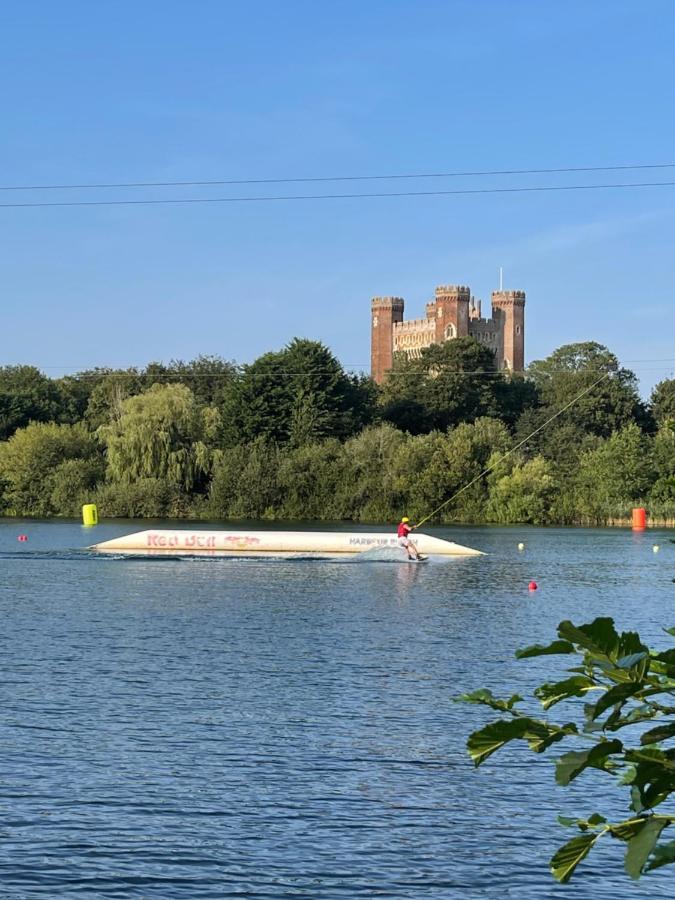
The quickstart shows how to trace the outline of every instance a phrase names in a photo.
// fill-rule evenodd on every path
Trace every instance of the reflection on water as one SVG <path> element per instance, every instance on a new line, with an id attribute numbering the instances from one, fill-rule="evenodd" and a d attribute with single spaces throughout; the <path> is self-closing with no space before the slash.
<path id="1" fill-rule="evenodd" d="M 581 814 L 608 809 L 602 772 L 563 790 L 555 786 L 550 761 L 511 751 L 474 772 L 463 747 L 469 730 L 486 718 L 482 710 L 451 703 L 452 695 L 481 686 L 526 693 L 564 660 L 514 661 L 515 647 L 550 639 L 562 617 L 584 622 L 603 614 L 665 646 L 661 625 L 673 625 L 675 547 L 663 536 L 604 530 L 459 529 L 438 533 L 488 552 L 487 557 L 430 561 L 422 565 L 362 564 L 300 560 L 193 560 L 101 558 L 82 552 L 94 533 L 71 523 L 0 522 L 0 651 L 3 657 L 0 876 L 2 898 L 222 898 L 415 898 L 670 897 L 667 869 L 633 885 L 620 876 L 620 846 L 608 842 L 568 889 L 554 885 L 547 872 L 547 857 L 570 834 L 555 823 L 556 813 Z M 115 522 L 95 529 L 98 541 L 139 527 Z M 527 593 L 531 578 L 541 585 L 536 595 Z"/>

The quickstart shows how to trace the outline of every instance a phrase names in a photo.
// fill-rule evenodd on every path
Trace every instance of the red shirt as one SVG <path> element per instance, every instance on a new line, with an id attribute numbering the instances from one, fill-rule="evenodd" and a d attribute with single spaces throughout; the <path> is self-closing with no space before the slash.
<path id="1" fill-rule="evenodd" d="M 407 523 L 402 522 L 398 525 L 398 529 L 397 533 L 399 538 L 403 537 L 407 537 L 412 529 Z"/>

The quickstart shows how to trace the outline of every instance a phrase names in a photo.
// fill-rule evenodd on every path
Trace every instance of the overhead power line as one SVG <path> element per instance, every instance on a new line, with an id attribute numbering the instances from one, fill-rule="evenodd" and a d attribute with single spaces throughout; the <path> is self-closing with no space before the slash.
<path id="1" fill-rule="evenodd" d="M 90 380 L 103 380 L 111 378 L 130 379 L 172 379 L 181 380 L 205 378 L 213 380 L 222 378 L 229 379 L 247 377 L 270 378 L 332 376 L 340 373 L 333 370 L 255 372 L 245 370 L 249 364 L 237 365 L 232 372 L 199 373 L 179 372 L 146 372 L 141 369 L 136 371 L 120 370 L 91 372 L 80 366 L 78 371 L 57 377 L 57 379 Z M 515 375 L 525 379 L 531 378 L 531 374 L 527 370 L 515 373 L 511 370 L 444 370 L 442 374 L 447 375 L 467 377 L 476 377 L 509 378 Z M 368 366 L 344 366 L 343 371 L 349 376 L 368 375 Z M 420 378 L 420 372 L 390 371 L 389 375 L 399 378 Z M 569 375 L 596 375 L 598 370 L 591 367 L 585 369 L 569 370 Z M 640 366 L 635 368 L 639 371 L 668 371 L 671 367 L 667 366 L 651 367 Z M 67 366 L 42 366 L 40 370 L 74 368 Z M 644 361 L 651 362 L 675 362 L 675 358 L 661 360 L 657 359 Z M 615 373 L 611 372 L 606 375 L 610 377 Z M 630 363 L 630 359 L 623 362 Z"/>
<path id="2" fill-rule="evenodd" d="M 574 167 L 442 172 L 438 173 L 416 173 L 336 176 L 244 179 L 165 181 L 111 182 L 72 184 L 52 184 L 10 185 L 0 186 L 0 191 L 51 190 L 75 190 L 121 188 L 171 187 L 186 186 L 213 186 L 259 184 L 313 183 L 330 182 L 392 180 L 411 179 L 433 179 L 463 177 L 476 177 L 539 174 L 640 170 L 675 168 L 675 163 L 664 163 L 660 164 L 628 164 L 622 165 Z"/>
<path id="3" fill-rule="evenodd" d="M 362 199 L 403 197 L 504 194 L 550 192 L 659 187 L 675 187 L 675 181 L 643 182 L 576 185 L 536 186 L 420 191 L 356 193 L 297 195 L 223 197 L 215 198 L 184 198 L 71 201 L 0 203 L 0 208 L 74 207 L 165 205 L 247 203 L 273 202 L 283 201 L 288 202 L 313 200 Z"/>

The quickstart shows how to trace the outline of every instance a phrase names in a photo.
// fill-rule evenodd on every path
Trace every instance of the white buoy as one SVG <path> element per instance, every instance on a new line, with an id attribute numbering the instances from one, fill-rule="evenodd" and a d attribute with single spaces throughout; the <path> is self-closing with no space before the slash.
<path id="1" fill-rule="evenodd" d="M 660 547 L 659 546 L 658 544 L 654 544 L 652 548 L 653 552 L 655 553 L 659 552 Z"/>
<path id="2" fill-rule="evenodd" d="M 525 548 L 525 544 L 522 542 L 521 541 L 518 545 L 518 549 L 519 551 L 523 551 Z"/>

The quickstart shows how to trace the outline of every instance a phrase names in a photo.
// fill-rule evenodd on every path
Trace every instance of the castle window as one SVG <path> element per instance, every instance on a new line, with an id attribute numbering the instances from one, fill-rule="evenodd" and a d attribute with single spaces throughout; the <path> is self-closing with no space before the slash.
<path id="1" fill-rule="evenodd" d="M 378 325 L 378 317 L 376 314 L 373 318 L 372 325 L 373 323 L 373 327 L 377 327 Z"/>
<path id="2" fill-rule="evenodd" d="M 456 330 L 455 325 L 451 323 L 446 327 L 445 332 L 445 339 L 451 339 L 456 337 Z"/>
<path id="3" fill-rule="evenodd" d="M 521 327 L 520 325 L 516 325 L 516 334 L 519 335 L 521 334 Z"/>

